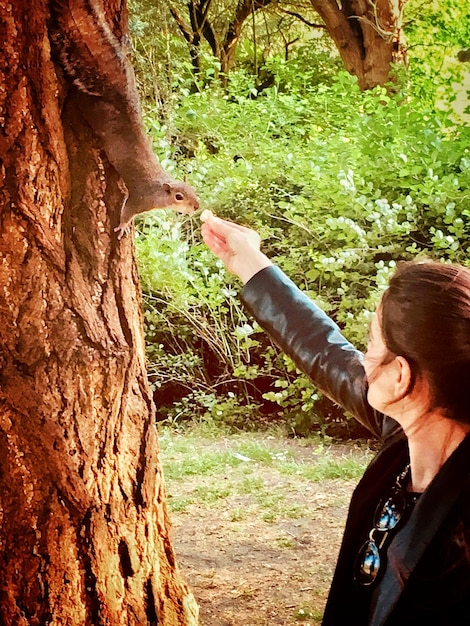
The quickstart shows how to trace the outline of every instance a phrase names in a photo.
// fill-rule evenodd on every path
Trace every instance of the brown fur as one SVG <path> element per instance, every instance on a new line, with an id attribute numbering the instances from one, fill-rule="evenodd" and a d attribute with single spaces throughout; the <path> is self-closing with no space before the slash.
<path id="1" fill-rule="evenodd" d="M 121 209 L 119 225 L 115 228 L 120 239 L 135 215 L 156 208 L 171 208 L 183 213 L 189 213 L 198 209 L 199 203 L 196 193 L 190 185 L 176 180 L 162 168 L 152 150 L 151 144 L 143 125 L 139 99 L 134 72 L 125 52 L 125 48 L 113 33 L 106 19 L 100 0 L 76 0 L 69 4 L 68 0 L 52 0 L 51 38 L 58 56 L 67 76 L 78 89 L 77 99 L 82 113 L 100 140 L 108 159 L 126 184 L 128 192 Z"/>

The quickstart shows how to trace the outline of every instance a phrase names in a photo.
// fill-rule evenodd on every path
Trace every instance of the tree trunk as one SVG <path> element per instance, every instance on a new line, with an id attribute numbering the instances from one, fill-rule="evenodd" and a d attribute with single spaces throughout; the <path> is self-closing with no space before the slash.
<path id="1" fill-rule="evenodd" d="M 190 57 L 195 76 L 199 76 L 201 69 L 201 58 L 200 60 L 201 53 L 200 49 L 201 43 L 201 36 L 199 29 L 189 28 L 177 10 L 171 5 L 169 5 L 169 11 L 176 22 L 181 33 L 188 44 Z"/>
<path id="2" fill-rule="evenodd" d="M 211 6 L 211 0 L 188 0 L 187 6 L 189 17 L 188 25 L 173 5 L 169 5 L 170 12 L 177 24 L 179 29 L 189 46 L 192 64 L 198 74 L 200 70 L 200 62 L 196 63 L 195 59 L 199 60 L 201 39 L 203 36 L 211 48 L 212 55 L 220 60 L 223 82 L 226 83 L 228 75 L 234 64 L 237 45 L 246 20 L 252 13 L 268 6 L 274 0 L 237 0 L 233 15 L 227 19 L 227 26 L 224 35 L 217 31 L 214 25 L 210 22 L 209 13 Z"/>
<path id="3" fill-rule="evenodd" d="M 264 8 L 271 4 L 272 0 L 239 0 L 233 17 L 230 21 L 220 47 L 220 58 L 222 75 L 226 79 L 235 62 L 237 45 L 245 23 L 248 17 L 255 12 Z"/>
<path id="4" fill-rule="evenodd" d="M 377 0 L 373 2 L 366 0 L 343 0 L 340 7 L 337 0 L 311 0 L 312 5 L 322 18 L 330 35 L 338 49 L 347 70 L 356 76 L 360 87 L 363 91 L 391 81 L 391 64 L 397 62 L 406 62 L 402 25 L 402 10 L 406 0 Z"/>
<path id="5" fill-rule="evenodd" d="M 10 626 L 87 625 L 129 626 L 133 625 L 196 626 L 197 607 L 175 564 L 160 465 L 154 411 L 146 375 L 139 286 L 132 239 L 128 236 L 118 242 L 111 228 L 118 223 L 123 196 L 119 180 L 78 109 L 73 91 L 68 92 L 52 59 L 47 28 L 49 1 L 5 0 L 0 3 L 0 373 L 0 623 Z M 119 0 L 106 2 L 108 16 L 125 31 Z"/>

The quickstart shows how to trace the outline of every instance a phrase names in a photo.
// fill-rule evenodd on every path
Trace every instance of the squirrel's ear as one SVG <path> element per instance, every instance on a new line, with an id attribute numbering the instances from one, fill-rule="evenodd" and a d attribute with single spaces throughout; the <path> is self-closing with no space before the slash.
<path id="1" fill-rule="evenodd" d="M 162 186 L 165 192 L 170 193 L 172 190 L 172 185 L 169 183 L 164 182 Z"/>

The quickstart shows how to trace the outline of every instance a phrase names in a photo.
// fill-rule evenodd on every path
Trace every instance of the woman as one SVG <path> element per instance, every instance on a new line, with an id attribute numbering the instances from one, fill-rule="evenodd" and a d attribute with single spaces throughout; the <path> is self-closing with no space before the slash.
<path id="1" fill-rule="evenodd" d="M 400 265 L 383 297 L 371 324 L 369 346 L 364 356 L 345 340 L 337 326 L 317 307 L 260 251 L 260 238 L 254 231 L 204 212 L 202 234 L 207 245 L 244 284 L 241 297 L 246 309 L 324 393 L 337 402 L 382 440 L 382 446 L 354 491 L 338 560 L 323 619 L 323 625 L 448 626 L 470 624 L 470 270 L 459 266 L 427 262 Z"/>

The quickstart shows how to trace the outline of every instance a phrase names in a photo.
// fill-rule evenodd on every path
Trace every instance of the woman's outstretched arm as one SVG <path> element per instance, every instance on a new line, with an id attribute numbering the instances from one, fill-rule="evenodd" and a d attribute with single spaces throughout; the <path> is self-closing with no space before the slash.
<path id="1" fill-rule="evenodd" d="M 250 229 L 214 216 L 209 212 L 200 216 L 203 220 L 202 235 L 207 245 L 224 263 L 229 271 L 239 277 L 245 285 L 241 293 L 241 299 L 250 313 L 280 347 L 312 381 L 320 390 L 354 416 L 378 437 L 387 434 L 390 429 L 394 430 L 395 422 L 387 418 L 373 410 L 367 401 L 367 382 L 362 361 L 362 353 L 346 340 L 337 325 L 261 252 L 259 234 Z"/>

